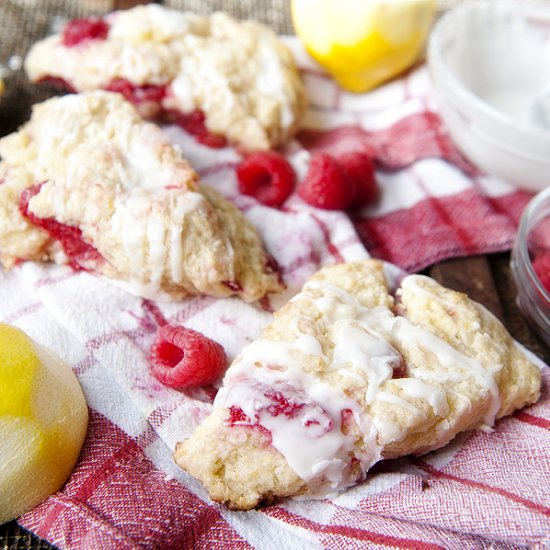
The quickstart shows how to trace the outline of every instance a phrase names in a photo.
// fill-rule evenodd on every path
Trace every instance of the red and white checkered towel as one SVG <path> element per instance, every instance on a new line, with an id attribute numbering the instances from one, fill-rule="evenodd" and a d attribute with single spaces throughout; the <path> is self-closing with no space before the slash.
<path id="1" fill-rule="evenodd" d="M 507 548 L 520 545 L 550 546 L 550 400 L 548 396 L 549 368 L 544 368 L 544 395 L 538 404 L 498 423 L 494 433 L 464 433 L 444 449 L 421 458 L 407 458 L 378 465 L 367 481 L 333 499 L 322 501 L 288 501 L 256 511 L 236 513 L 210 502 L 202 486 L 173 464 L 170 451 L 210 412 L 212 391 L 179 392 L 164 387 L 149 374 L 146 356 L 159 322 L 166 320 L 199 330 L 223 344 L 231 359 L 271 320 L 267 310 L 232 299 L 195 298 L 172 304 L 155 303 L 128 295 L 102 279 L 61 267 L 27 263 L 0 275 L 0 320 L 17 325 L 65 358 L 77 373 L 92 411 L 89 432 L 78 466 L 64 488 L 19 520 L 22 525 L 62 548 L 323 548 Z M 303 169 L 306 148 L 337 152 L 346 148 L 366 148 L 375 156 L 382 193 L 380 203 L 356 214 L 352 222 L 345 213 L 314 210 L 294 195 L 281 210 L 266 208 L 237 192 L 233 168 L 239 157 L 231 149 L 214 151 L 195 144 L 177 128 L 167 129 L 207 182 L 235 202 L 260 230 L 268 248 L 280 264 L 289 289 L 283 300 L 298 290 L 309 275 L 328 262 L 361 259 L 369 252 L 413 271 L 447 257 L 508 249 L 514 239 L 518 218 L 530 195 L 476 170 L 461 157 L 447 137 L 439 119 L 426 69 L 422 65 L 401 79 L 359 97 L 343 93 L 312 64 L 294 41 L 312 99 L 304 130 L 287 150 L 295 165 Z"/>

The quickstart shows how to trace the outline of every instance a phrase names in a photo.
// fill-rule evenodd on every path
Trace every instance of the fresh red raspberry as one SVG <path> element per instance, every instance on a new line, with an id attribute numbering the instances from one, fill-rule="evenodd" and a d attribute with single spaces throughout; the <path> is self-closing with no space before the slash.
<path id="1" fill-rule="evenodd" d="M 30 222 L 46 231 L 51 237 L 59 241 L 64 251 L 69 259 L 69 265 L 76 270 L 90 270 L 96 263 L 104 261 L 102 255 L 90 244 L 84 241 L 80 228 L 60 223 L 53 218 L 41 218 L 29 211 L 28 204 L 32 197 L 38 194 L 43 183 L 29 187 L 21 193 L 19 201 L 19 210 Z"/>
<path id="2" fill-rule="evenodd" d="M 109 26 L 104 20 L 97 18 L 84 18 L 70 21 L 66 24 L 62 32 L 62 43 L 68 47 L 72 47 L 84 42 L 91 40 L 102 40 L 106 39 L 109 31 Z"/>
<path id="3" fill-rule="evenodd" d="M 178 388 L 210 384 L 219 378 L 225 369 L 227 361 L 223 347 L 199 332 L 183 327 L 164 325 L 158 330 L 155 340 L 150 349 L 151 369 L 154 376 L 161 382 L 169 387 Z"/>
<path id="4" fill-rule="evenodd" d="M 227 281 L 222 281 L 222 284 L 231 290 L 235 292 L 239 293 L 243 291 L 243 287 L 238 283 L 234 281 L 226 280 Z"/>
<path id="5" fill-rule="evenodd" d="M 176 110 L 166 110 L 164 114 L 167 120 L 178 125 L 195 137 L 198 142 L 210 148 L 223 148 L 227 143 L 225 137 L 217 134 L 211 133 L 206 126 L 205 119 L 205 115 L 202 111 L 198 110 L 186 114 Z"/>
<path id="6" fill-rule="evenodd" d="M 234 405 L 229 408 L 229 417 L 225 424 L 228 426 L 240 426 L 255 430 L 261 433 L 265 438 L 267 443 L 271 443 L 272 439 L 271 433 L 268 429 L 261 425 L 253 422 L 251 420 L 244 412 L 240 407 Z M 257 422 L 257 419 L 254 421 Z"/>
<path id="7" fill-rule="evenodd" d="M 356 190 L 354 181 L 348 182 L 345 171 L 339 162 L 333 157 L 325 153 L 319 153 L 312 156 L 307 174 L 298 189 L 298 193 L 303 200 L 309 204 L 318 208 L 330 210 L 342 210 L 348 208 L 354 200 Z"/>
<path id="8" fill-rule="evenodd" d="M 348 152 L 336 158 L 326 153 L 317 153 L 312 156 L 308 171 L 298 190 L 299 195 L 309 204 L 316 207 L 329 210 L 343 210 L 349 208 L 357 208 L 374 200 L 378 192 L 372 161 L 368 155 L 362 152 Z"/>
<path id="9" fill-rule="evenodd" d="M 76 93 L 77 91 L 68 81 L 62 78 L 58 77 L 48 76 L 44 76 L 37 81 L 37 83 L 50 85 L 58 90 L 65 91 L 72 93 Z"/>
<path id="10" fill-rule="evenodd" d="M 261 151 L 250 154 L 238 165 L 236 170 L 239 190 L 244 194 L 253 196 L 262 203 L 268 206 L 277 207 L 282 205 L 294 188 L 296 176 L 292 167 L 282 154 L 272 151 Z"/>
<path id="11" fill-rule="evenodd" d="M 352 429 L 357 426 L 354 415 L 352 410 L 348 408 L 341 410 L 341 429 L 342 433 L 347 434 L 351 433 Z"/>
<path id="12" fill-rule="evenodd" d="M 244 412 L 240 407 L 234 405 L 229 408 L 229 418 L 228 423 L 232 425 L 238 424 L 251 423 L 250 419 Z"/>
<path id="13" fill-rule="evenodd" d="M 541 254 L 537 255 L 533 261 L 532 265 L 537 276 L 544 288 L 550 293 L 550 251 L 546 251 Z"/>
<path id="14" fill-rule="evenodd" d="M 275 417 L 281 415 L 290 417 L 294 417 L 300 410 L 304 408 L 305 403 L 298 403 L 291 398 L 284 395 L 279 391 L 276 391 L 272 389 L 268 389 L 264 394 L 266 398 L 270 400 L 272 403 L 264 408 L 270 415 Z"/>
<path id="15" fill-rule="evenodd" d="M 348 185 L 355 188 L 355 196 L 351 204 L 351 208 L 358 208 L 368 204 L 376 198 L 378 194 L 378 188 L 375 176 L 373 164 L 370 157 L 365 153 L 357 151 L 344 154 L 338 158 L 338 162 L 343 168 L 345 172 Z"/>
<path id="16" fill-rule="evenodd" d="M 135 104 L 139 104 L 145 102 L 153 102 L 158 103 L 165 97 L 166 91 L 166 87 L 162 85 L 148 85 L 138 86 L 133 84 L 126 79 L 120 78 L 115 78 L 104 88 L 108 91 L 116 92 L 121 94 L 129 101 Z"/>

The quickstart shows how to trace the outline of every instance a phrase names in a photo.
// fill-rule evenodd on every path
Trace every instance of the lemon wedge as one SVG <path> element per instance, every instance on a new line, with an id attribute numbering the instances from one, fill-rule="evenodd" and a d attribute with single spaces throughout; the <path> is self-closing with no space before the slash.
<path id="1" fill-rule="evenodd" d="M 23 331 L 5 324 L 0 325 L 0 524 L 10 520 L 31 509 L 62 486 L 74 468 L 86 433 L 88 414 L 86 403 L 78 381 L 69 366 L 50 351 L 31 340 Z"/>
<path id="2" fill-rule="evenodd" d="M 339 83 L 344 89 L 354 92 L 365 92 L 402 72 L 413 64 L 422 53 L 435 13 L 435 0 L 292 0 L 291 8 L 295 30 L 309 52 Z"/>

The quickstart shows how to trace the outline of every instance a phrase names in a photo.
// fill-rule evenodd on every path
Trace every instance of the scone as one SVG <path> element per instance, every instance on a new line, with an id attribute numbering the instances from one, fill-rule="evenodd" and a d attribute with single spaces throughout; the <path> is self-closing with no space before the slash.
<path id="1" fill-rule="evenodd" d="M 177 463 L 204 484 L 213 500 L 225 503 L 232 509 L 246 510 L 281 497 L 295 495 L 323 496 L 350 487 L 363 479 L 371 466 L 381 459 L 423 453 L 442 447 L 461 431 L 493 426 L 495 420 L 539 399 L 541 376 L 539 368 L 524 356 L 500 322 L 482 306 L 426 277 L 415 275 L 404 278 L 395 298 L 389 292 L 382 262 L 367 260 L 362 262 L 327 266 L 311 278 L 300 293 L 275 314 L 273 323 L 264 330 L 262 337 L 244 348 L 226 373 L 225 381 L 215 400 L 213 412 L 189 438 L 178 445 L 174 456 Z"/>
<path id="2" fill-rule="evenodd" d="M 119 94 L 97 91 L 51 99 L 34 107 L 31 120 L 17 132 L 0 140 L 0 182 L 0 260 L 6 269 L 23 260 L 51 261 L 98 273 L 114 280 L 135 294 L 152 298 L 164 296 L 179 298 L 191 294 L 206 294 L 219 297 L 235 295 L 251 302 L 282 287 L 255 229 L 235 207 L 212 190 L 200 186 L 196 173 L 156 125 L 143 121 L 134 107 Z"/>
<path id="3" fill-rule="evenodd" d="M 215 13 L 210 18 L 172 10 L 153 4 L 113 13 L 102 19 L 78 20 L 69 23 L 60 34 L 48 37 L 33 46 L 24 63 L 31 81 L 55 80 L 76 92 L 101 88 L 120 92 L 137 105 L 143 117 L 167 117 L 179 123 L 208 145 L 220 145 L 219 136 L 250 150 L 271 148 L 285 142 L 296 130 L 306 105 L 305 89 L 292 55 L 271 30 L 261 24 L 249 21 L 239 22 L 224 13 Z"/>

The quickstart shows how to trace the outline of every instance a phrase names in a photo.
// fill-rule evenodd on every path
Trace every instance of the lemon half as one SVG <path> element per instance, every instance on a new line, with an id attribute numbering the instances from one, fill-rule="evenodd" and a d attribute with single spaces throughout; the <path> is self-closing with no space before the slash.
<path id="1" fill-rule="evenodd" d="M 344 89 L 354 92 L 364 92 L 397 75 L 412 65 L 422 53 L 435 13 L 435 0 L 292 0 L 292 17 L 296 33 L 300 37 L 309 53 L 337 80 Z"/>
<path id="2" fill-rule="evenodd" d="M 73 470 L 85 437 L 88 420 L 88 410 L 79 382 L 69 366 L 49 350 L 30 339 L 23 331 L 5 324 L 0 324 L 0 524 L 15 518 L 32 508 L 61 487 Z"/>

